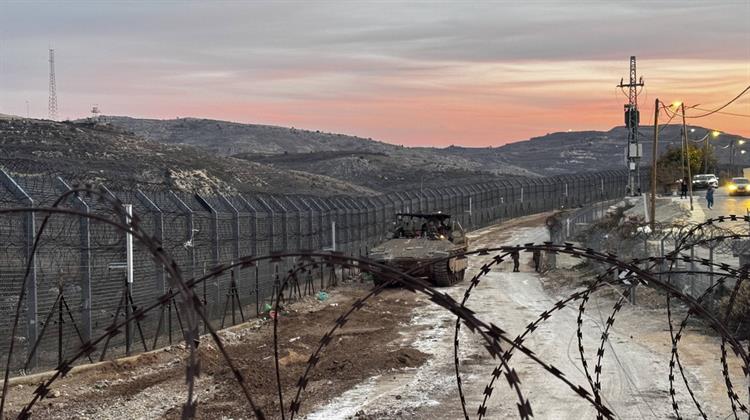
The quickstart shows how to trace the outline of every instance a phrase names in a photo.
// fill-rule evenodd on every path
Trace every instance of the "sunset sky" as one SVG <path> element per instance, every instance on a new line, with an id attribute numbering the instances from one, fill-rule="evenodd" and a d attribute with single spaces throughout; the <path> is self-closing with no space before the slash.
<path id="1" fill-rule="evenodd" d="M 59 113 L 62 118 L 85 117 L 94 103 L 106 114 L 156 118 L 197 117 L 286 126 L 358 135 L 404 145 L 498 145 L 556 131 L 577 130 L 605 130 L 623 123 L 622 106 L 627 100 L 615 85 L 628 74 L 628 57 L 635 54 L 646 85 L 640 96 L 642 124 L 650 123 L 655 97 L 667 102 L 679 100 L 708 110 L 729 100 L 750 84 L 750 1 L 639 1 L 327 2 L 18 2 L 0 1 L 0 113 L 26 116 L 26 100 L 32 117 L 47 116 L 48 45 L 55 47 Z M 750 118 L 718 114 L 689 122 L 750 137 Z M 724 111 L 750 115 L 750 93 Z"/>

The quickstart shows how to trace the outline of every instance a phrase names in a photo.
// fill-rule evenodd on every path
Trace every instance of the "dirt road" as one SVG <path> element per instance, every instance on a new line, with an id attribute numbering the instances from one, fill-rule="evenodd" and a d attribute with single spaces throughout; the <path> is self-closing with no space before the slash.
<path id="1" fill-rule="evenodd" d="M 362 308 L 346 325 L 323 354 L 302 399 L 302 417 L 312 420 L 335 419 L 455 419 L 464 417 L 458 396 L 454 366 L 454 317 L 420 296 L 401 289 L 390 289 Z M 126 363 L 111 363 L 103 369 L 73 375 L 53 385 L 53 398 L 44 399 L 33 411 L 38 418 L 83 419 L 178 418 L 185 398 L 184 371 L 185 350 L 174 346 Z M 664 310 L 624 305 L 609 333 L 601 376 L 603 402 L 621 419 L 673 418 L 669 388 L 670 339 Z M 484 277 L 466 305 L 482 319 L 502 327 L 512 338 L 562 297 L 582 288 L 579 270 L 565 269 L 581 262 L 558 255 L 559 269 L 543 277 L 533 272 L 528 254 L 522 254 L 521 273 L 513 273 L 509 261 L 496 266 Z M 310 297 L 288 306 L 281 319 L 281 349 L 282 381 L 286 405 L 290 401 L 309 355 L 325 332 L 348 305 L 368 291 L 365 284 L 337 288 L 324 303 Z M 278 418 L 278 400 L 273 362 L 271 322 L 258 320 L 222 334 L 231 355 L 247 378 L 256 403 L 272 418 Z M 723 418 L 731 414 L 721 371 L 718 340 L 696 323 L 690 323 L 681 343 L 681 359 L 686 368 L 686 377 L 709 418 Z M 596 411 L 562 382 L 519 353 L 510 360 L 520 379 L 524 397 L 530 401 L 535 419 L 594 419 Z M 207 339 L 199 346 L 203 372 L 197 384 L 199 418 L 252 418 L 247 404 L 231 374 L 212 344 Z M 573 383 L 589 388 L 581 369 L 576 337 L 577 304 L 556 312 L 529 337 L 525 344 L 544 360 L 560 369 Z M 460 333 L 460 372 L 470 417 L 475 418 L 496 361 L 490 358 L 478 338 L 464 328 Z M 543 215 L 528 217 L 471 234 L 473 248 L 547 241 Z M 589 370 L 593 370 L 599 340 L 617 294 L 611 289 L 590 299 L 582 327 Z M 486 419 L 518 418 L 517 398 L 501 375 L 488 401 Z M 13 416 L 31 396 L 34 383 L 12 387 L 8 403 Z M 677 376 L 677 398 L 683 419 L 700 416 Z M 735 360 L 730 358 L 730 371 L 741 401 L 748 400 L 743 379 Z M 474 256 L 470 260 L 470 277 L 492 256 Z M 460 301 L 469 281 L 444 290 Z"/>
<path id="2" fill-rule="evenodd" d="M 458 396 L 453 361 L 453 338 L 455 318 L 433 305 L 424 305 L 414 310 L 413 323 L 432 327 L 421 332 L 410 344 L 430 356 L 423 367 L 397 374 L 370 378 L 308 416 L 309 419 L 335 419 L 356 418 L 389 419 L 413 418 L 455 419 L 464 417 Z M 602 377 L 603 401 L 621 419 L 673 418 L 669 391 L 670 340 L 665 311 L 661 309 L 646 309 L 626 305 L 618 316 L 605 349 Z M 522 273 L 513 273 L 509 263 L 503 263 L 485 276 L 467 304 L 482 319 L 496 324 L 514 336 L 521 333 L 526 325 L 537 318 L 541 312 L 552 308 L 557 300 L 576 290 L 556 287 L 559 279 L 543 278 L 533 272 L 528 258 L 521 263 Z M 690 384 L 709 418 L 723 418 L 731 413 L 721 371 L 718 340 L 691 325 L 682 340 L 681 353 Z M 589 403 L 579 398 L 564 384 L 521 355 L 512 357 L 512 365 L 518 372 L 525 397 L 530 400 L 535 419 L 592 419 L 597 416 Z M 582 372 L 576 337 L 577 304 L 554 314 L 525 343 L 538 355 L 564 372 L 574 383 L 589 387 Z M 460 335 L 460 369 L 469 415 L 475 418 L 491 374 L 497 363 L 489 357 L 476 336 L 463 329 Z M 539 226 L 543 218 L 533 217 L 507 227 L 476 232 L 472 242 L 474 247 L 540 242 L 548 239 L 546 230 Z M 603 296 L 596 296 L 588 303 L 583 329 L 587 360 L 591 370 L 606 319 L 612 310 L 613 292 Z M 518 418 L 517 399 L 502 376 L 487 403 L 487 418 Z M 696 418 L 699 414 L 679 381 L 677 399 L 683 418 Z M 735 362 L 730 365 L 742 400 L 747 401 L 743 377 Z M 447 290 L 456 300 L 461 298 L 467 286 L 466 281 Z M 471 257 L 471 275 L 475 274 L 487 257 Z M 557 256 L 561 265 L 580 263 Z"/>

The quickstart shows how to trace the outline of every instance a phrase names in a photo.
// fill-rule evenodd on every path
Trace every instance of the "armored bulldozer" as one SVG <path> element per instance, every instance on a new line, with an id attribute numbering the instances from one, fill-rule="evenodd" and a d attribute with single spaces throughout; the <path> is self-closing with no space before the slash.
<path id="1" fill-rule="evenodd" d="M 403 272 L 410 271 L 411 275 L 428 279 L 433 285 L 443 287 L 462 281 L 467 265 L 467 260 L 462 254 L 468 249 L 468 241 L 460 224 L 450 220 L 450 215 L 438 212 L 436 213 L 398 213 L 392 230 L 388 235 L 388 240 L 372 249 L 369 254 L 369 258 L 377 262 L 394 267 Z M 376 274 L 374 279 L 376 286 L 388 280 Z"/>

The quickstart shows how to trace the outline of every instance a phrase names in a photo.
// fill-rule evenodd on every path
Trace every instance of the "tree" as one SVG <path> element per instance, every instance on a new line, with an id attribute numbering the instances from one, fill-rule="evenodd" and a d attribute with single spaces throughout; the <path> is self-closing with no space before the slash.
<path id="1" fill-rule="evenodd" d="M 657 183 L 661 189 L 665 192 L 671 191 L 672 187 L 678 184 L 680 180 L 688 177 L 687 168 L 683 174 L 683 158 L 682 149 L 669 145 L 666 150 L 658 159 Z M 705 154 L 704 148 L 692 145 L 688 145 L 688 159 L 690 167 L 690 173 L 694 175 L 696 174 L 703 173 L 704 168 Z M 708 151 L 708 164 L 709 168 L 716 168 L 716 160 L 710 148 Z"/>

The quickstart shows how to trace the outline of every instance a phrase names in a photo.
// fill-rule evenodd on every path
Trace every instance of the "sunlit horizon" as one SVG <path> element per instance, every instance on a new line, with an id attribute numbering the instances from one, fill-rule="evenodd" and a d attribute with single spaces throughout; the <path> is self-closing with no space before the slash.
<path id="1" fill-rule="evenodd" d="M 85 118 L 95 104 L 107 115 L 163 119 L 190 117 L 290 127 L 351 135 L 410 146 L 496 146 L 556 132 L 595 130 L 605 131 L 623 124 L 624 95 L 615 86 L 628 75 L 629 55 L 637 56 L 639 74 L 646 84 L 639 97 L 642 125 L 652 124 L 654 98 L 670 103 L 677 100 L 709 110 L 722 105 L 750 84 L 750 2 L 725 2 L 717 4 L 658 2 L 647 15 L 640 4 L 551 2 L 520 4 L 499 2 L 476 5 L 388 3 L 385 11 L 375 3 L 358 2 L 354 8 L 338 3 L 222 3 L 222 8 L 197 2 L 123 5 L 109 2 L 93 11 L 83 2 L 62 6 L 46 3 L 5 3 L 0 18 L 0 113 L 45 118 L 47 111 L 47 46 L 55 47 L 59 119 Z M 723 114 L 687 122 L 719 131 L 750 137 L 750 118 Z M 722 111 L 750 115 L 750 94 Z"/>

